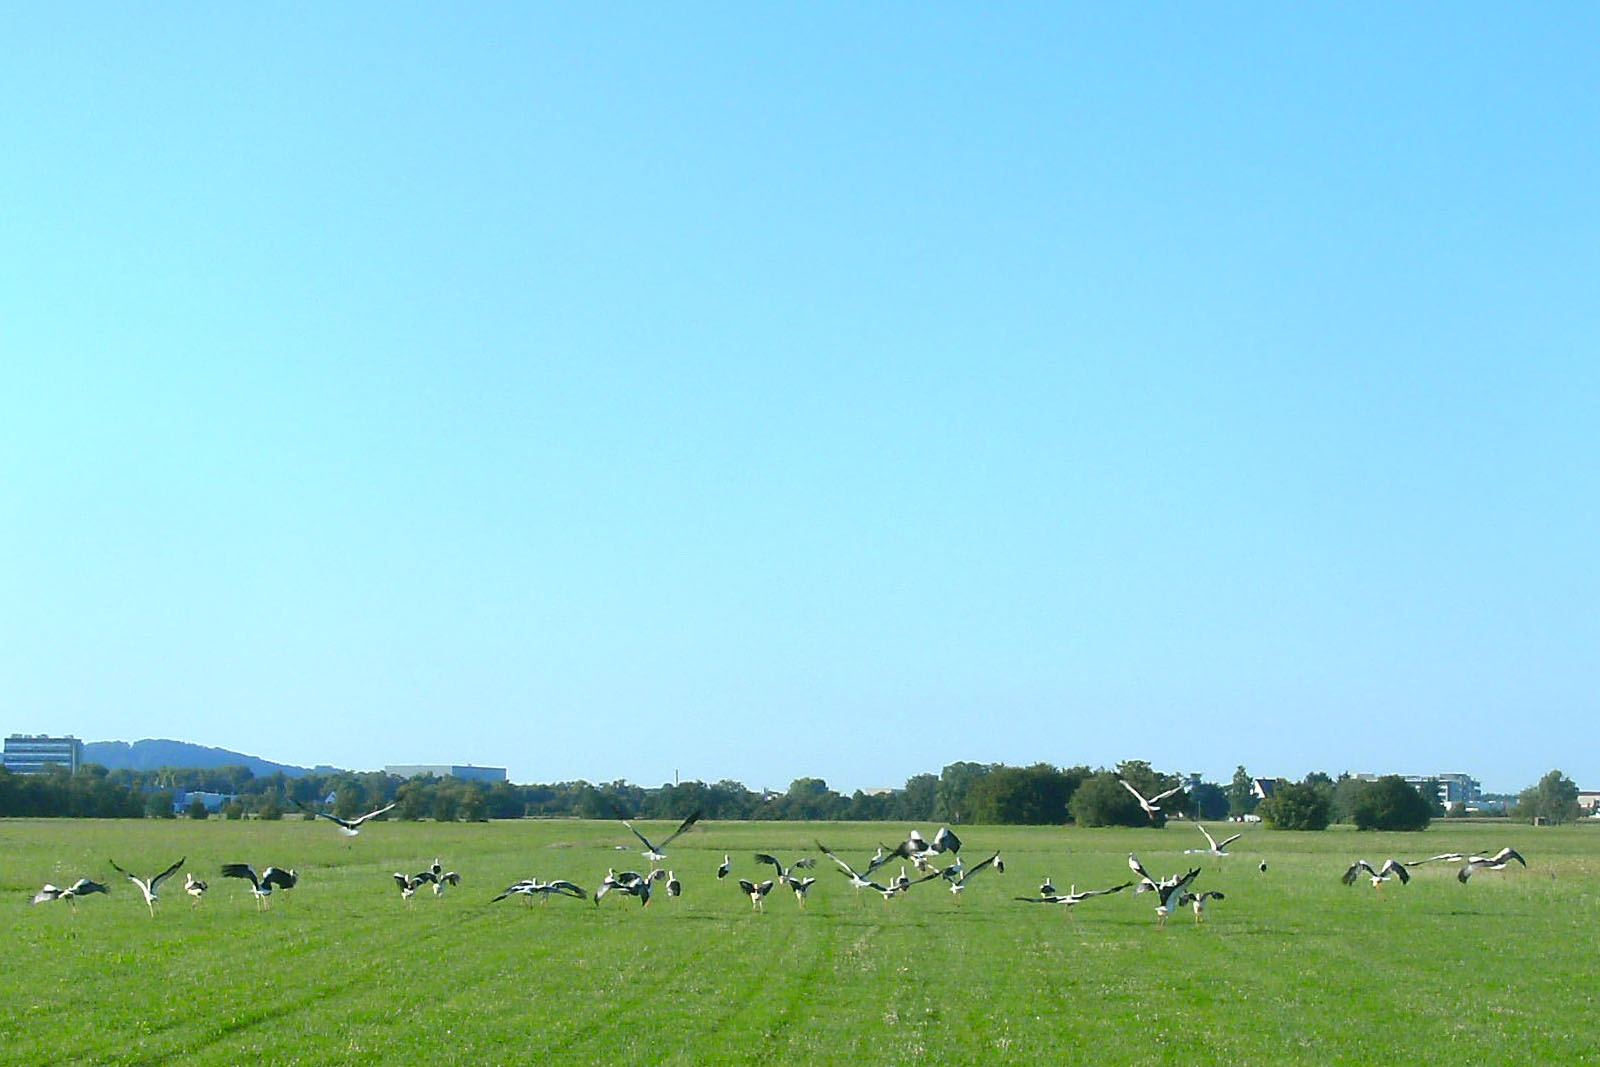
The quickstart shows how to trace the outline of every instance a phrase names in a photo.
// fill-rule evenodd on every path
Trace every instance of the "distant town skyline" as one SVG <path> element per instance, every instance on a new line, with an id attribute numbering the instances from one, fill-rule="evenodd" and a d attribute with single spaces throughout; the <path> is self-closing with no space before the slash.
<path id="1" fill-rule="evenodd" d="M 355 5 L 194 12 L 94 3 L 13 11 L 0 126 L 0 270 L 0 719 L 27 731 L 198 738 L 281 759 L 374 768 L 437 758 L 497 766 L 528 780 L 733 778 L 760 789 L 815 775 L 844 790 L 892 785 L 955 761 L 1110 765 L 1126 757 L 1208 776 L 1456 768 L 1509 792 L 1557 767 L 1585 786 L 1600 780 L 1593 738 L 1600 634 L 1598 210 L 1600 7 L 1408 7 L 681 8 L 486 3 L 447 11 Z"/>

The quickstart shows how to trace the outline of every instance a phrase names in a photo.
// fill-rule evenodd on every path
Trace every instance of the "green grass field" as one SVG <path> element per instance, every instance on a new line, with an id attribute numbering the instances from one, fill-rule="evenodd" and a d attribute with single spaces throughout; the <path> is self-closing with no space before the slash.
<path id="1" fill-rule="evenodd" d="M 815 855 L 815 837 L 853 862 L 907 827 L 873 824 L 703 823 L 668 850 L 685 894 L 644 907 L 615 893 L 600 905 L 559 898 L 546 907 L 488 899 L 521 877 L 568 878 L 592 889 L 607 868 L 644 865 L 619 823 L 526 821 L 485 824 L 375 823 L 349 841 L 324 822 L 0 821 L 0 892 L 11 915 L 0 986 L 0 1062 L 7 1064 L 384 1064 L 593 1063 L 936 1062 L 1258 1064 L 1378 1061 L 1600 1063 L 1596 970 L 1600 956 L 1600 827 L 1442 824 L 1422 835 L 1249 831 L 1226 861 L 1180 854 L 1202 840 L 1189 825 L 1134 832 L 963 826 L 968 864 L 1001 849 L 1007 872 L 976 875 L 959 906 L 937 881 L 894 901 L 857 896 L 822 856 L 808 911 L 775 889 L 764 915 L 714 869 L 731 852 L 736 874 L 757 875 L 752 851 Z M 1158 930 L 1150 896 L 1125 893 L 1064 909 L 1016 903 L 1049 874 L 1058 886 L 1101 887 L 1125 880 L 1130 849 L 1159 877 L 1204 859 L 1197 887 L 1227 891 L 1198 927 L 1186 912 Z M 1365 881 L 1347 888 L 1338 879 L 1350 861 L 1497 849 L 1506 843 L 1525 853 L 1530 865 L 1457 883 L 1452 865 L 1427 866 L 1380 898 Z M 148 875 L 183 855 L 212 891 L 196 909 L 172 880 L 154 917 L 107 860 Z M 234 861 L 297 867 L 302 884 L 259 913 L 245 883 L 216 877 L 219 865 Z M 424 867 L 436 854 L 465 878 L 460 889 L 404 905 L 389 873 Z M 85 874 L 113 888 L 78 905 L 28 903 L 46 880 L 62 886 Z"/>

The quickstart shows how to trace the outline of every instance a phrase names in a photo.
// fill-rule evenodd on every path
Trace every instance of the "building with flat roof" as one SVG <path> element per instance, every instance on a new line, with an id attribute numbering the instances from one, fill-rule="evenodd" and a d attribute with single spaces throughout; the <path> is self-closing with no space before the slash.
<path id="1" fill-rule="evenodd" d="M 14 734 L 4 739 L 3 764 L 7 771 L 20 774 L 41 773 L 53 766 L 75 772 L 82 762 L 83 742 L 74 736 L 59 737 Z"/>
<path id="2" fill-rule="evenodd" d="M 1447 807 L 1456 803 L 1466 805 L 1478 802 L 1482 797 L 1482 783 L 1464 773 L 1452 772 L 1427 775 L 1398 775 L 1408 784 L 1418 789 L 1431 781 L 1437 783 L 1437 801 Z M 1383 776 L 1366 772 L 1353 776 L 1362 781 L 1374 781 Z"/>
<path id="3" fill-rule="evenodd" d="M 439 777 L 453 777 L 466 781 L 499 782 L 507 780 L 507 769 L 497 767 L 481 767 L 473 765 L 390 765 L 384 767 L 384 773 L 406 779 L 428 775 Z"/>

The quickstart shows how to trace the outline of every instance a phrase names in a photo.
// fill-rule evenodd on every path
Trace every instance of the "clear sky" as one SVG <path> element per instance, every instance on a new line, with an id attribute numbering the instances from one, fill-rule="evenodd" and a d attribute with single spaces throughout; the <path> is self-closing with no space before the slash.
<path id="1" fill-rule="evenodd" d="M 1599 789 L 1600 535 L 1600 10 L 1593 5 L 915 5 L 416 5 L 33 5 L 0 15 L 0 731 L 188 739 L 298 764 L 474 763 L 507 766 L 514 781 L 734 779 L 759 789 L 814 775 L 840 790 L 895 784 L 955 761 L 1107 765 L 1129 758 L 1225 781 L 1233 773 L 1469 771 L 1491 790 L 1518 790 L 1554 767 Z"/>

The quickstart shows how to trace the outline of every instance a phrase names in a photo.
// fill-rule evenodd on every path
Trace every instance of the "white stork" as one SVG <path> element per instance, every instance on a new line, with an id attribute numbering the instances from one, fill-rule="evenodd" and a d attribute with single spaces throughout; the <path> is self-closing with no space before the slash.
<path id="1" fill-rule="evenodd" d="M 384 814 L 396 807 L 398 802 L 395 802 L 353 819 L 348 820 L 334 814 L 310 809 L 302 804 L 298 804 L 302 809 L 308 811 L 315 816 L 335 823 L 343 834 L 350 837 L 358 836 L 362 825 L 368 821 Z"/>
<path id="2" fill-rule="evenodd" d="M 1191 904 L 1197 925 L 1204 921 L 1204 911 L 1208 900 L 1225 900 L 1225 895 L 1222 891 L 1208 890 L 1197 894 L 1186 892 L 1180 894 L 1176 905 L 1180 907 L 1186 904 Z"/>
<path id="3" fill-rule="evenodd" d="M 665 847 L 691 828 L 701 817 L 701 811 L 695 811 L 682 822 L 676 830 L 658 845 L 654 844 L 635 828 L 626 820 L 620 820 L 646 847 L 642 855 L 653 864 L 666 859 Z"/>
<path id="4" fill-rule="evenodd" d="M 1158 794 L 1152 798 L 1147 799 L 1132 785 L 1124 779 L 1118 777 L 1118 782 L 1130 793 L 1135 797 L 1139 805 L 1152 820 L 1156 819 L 1160 809 L 1159 802 L 1169 797 L 1182 792 L 1182 785 L 1167 790 Z"/>
<path id="5" fill-rule="evenodd" d="M 1200 868 L 1194 868 L 1182 875 L 1176 875 L 1157 881 L 1145 869 L 1131 851 L 1128 858 L 1129 867 L 1139 878 L 1134 893 L 1155 892 L 1159 895 L 1156 910 L 1158 927 L 1164 927 L 1169 916 L 1176 906 L 1178 897 L 1201 872 Z"/>
<path id="6" fill-rule="evenodd" d="M 251 883 L 251 891 L 259 907 L 264 909 L 270 906 L 270 898 L 275 888 L 287 891 L 293 889 L 298 881 L 298 873 L 293 869 L 282 869 L 271 865 L 258 876 L 253 867 L 247 864 L 224 864 L 221 869 L 222 877 L 228 877 L 246 879 Z"/>
<path id="7" fill-rule="evenodd" d="M 844 874 L 848 876 L 859 900 L 861 889 L 871 889 L 885 895 L 886 901 L 894 892 L 886 886 L 870 879 L 858 872 L 848 864 L 833 853 L 817 839 L 816 843 L 819 850 L 835 862 Z"/>
<path id="8" fill-rule="evenodd" d="M 194 878 L 192 872 L 186 872 L 184 890 L 191 898 L 193 904 L 198 905 L 209 888 L 207 882 Z"/>
<path id="9" fill-rule="evenodd" d="M 139 888 L 153 917 L 154 905 L 159 899 L 158 894 L 160 885 L 186 863 L 186 856 L 170 866 L 160 873 L 150 878 L 146 879 L 130 873 L 122 868 L 113 861 L 109 861 L 111 866 Z"/>
<path id="10" fill-rule="evenodd" d="M 960 838 L 947 827 L 940 827 L 931 844 L 917 831 L 912 829 L 907 839 L 887 854 L 910 860 L 919 871 L 930 871 L 933 857 L 949 852 L 952 857 L 957 856 L 962 845 Z M 868 874 L 874 868 L 869 867 Z"/>
<path id="11" fill-rule="evenodd" d="M 950 883 L 950 889 L 957 903 L 961 901 L 963 892 L 969 879 L 986 869 L 996 865 L 1000 855 L 998 851 L 968 870 L 958 861 L 937 874 Z"/>
<path id="12" fill-rule="evenodd" d="M 774 880 L 770 879 L 756 884 L 748 879 L 739 879 L 739 886 L 751 899 L 753 909 L 764 912 L 764 901 L 766 896 L 773 888 L 775 884 Z"/>
<path id="13" fill-rule="evenodd" d="M 75 913 L 76 898 L 97 893 L 109 895 L 109 887 L 86 878 L 80 878 L 67 888 L 63 889 L 47 882 L 31 901 L 33 905 L 60 900 L 66 900 Z"/>
<path id="14" fill-rule="evenodd" d="M 1458 881 L 1465 884 L 1474 873 L 1480 870 L 1500 871 L 1505 869 L 1512 859 L 1526 867 L 1526 861 L 1520 854 L 1510 847 L 1505 847 L 1492 856 L 1475 855 L 1468 858 L 1464 866 L 1460 868 L 1457 874 Z"/>
<path id="15" fill-rule="evenodd" d="M 725 878 L 731 872 L 731 855 L 725 854 L 724 860 L 717 870 L 716 877 L 720 880 Z"/>
<path id="16" fill-rule="evenodd" d="M 1344 885 L 1353 885 L 1360 873 L 1364 871 L 1370 876 L 1373 887 L 1381 896 L 1383 884 L 1393 877 L 1397 877 L 1403 885 L 1410 881 L 1410 876 L 1406 866 L 1391 857 L 1385 861 L 1376 871 L 1365 859 L 1358 860 L 1350 866 L 1341 878 Z"/>
<path id="17" fill-rule="evenodd" d="M 541 904 L 547 904 L 550 897 L 556 895 L 566 895 L 577 899 L 588 900 L 588 895 L 586 891 L 570 881 L 559 879 L 549 882 L 544 882 L 536 878 L 519 881 L 515 883 L 489 902 L 494 903 L 513 895 L 523 896 L 526 901 L 536 896 L 541 898 Z"/>
<path id="18" fill-rule="evenodd" d="M 1226 846 L 1243 836 L 1242 832 L 1234 834 L 1219 843 L 1202 824 L 1196 823 L 1196 827 L 1202 832 L 1208 842 L 1209 847 L 1204 849 L 1185 849 L 1184 854 L 1207 854 L 1221 859 L 1231 854 L 1226 851 Z"/>
<path id="19" fill-rule="evenodd" d="M 1015 900 L 1023 902 L 1059 905 L 1066 909 L 1067 916 L 1072 917 L 1072 908 L 1083 901 L 1094 897 L 1118 893 L 1136 883 L 1130 881 L 1106 889 L 1077 891 L 1074 884 L 1066 895 L 1057 893 L 1055 888 L 1047 877 L 1038 897 L 1016 897 Z"/>

